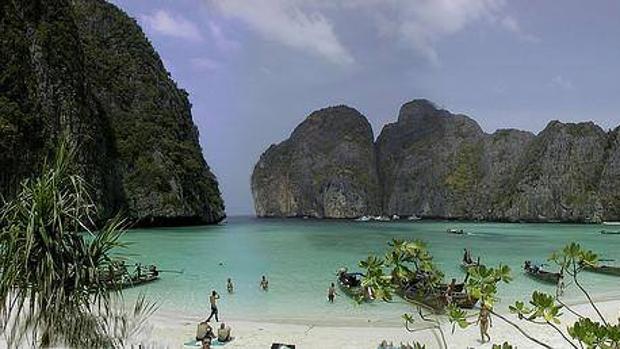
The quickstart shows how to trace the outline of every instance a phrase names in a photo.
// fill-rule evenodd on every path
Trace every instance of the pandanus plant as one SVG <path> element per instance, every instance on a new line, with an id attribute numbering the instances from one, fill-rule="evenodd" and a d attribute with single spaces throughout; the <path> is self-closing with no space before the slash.
<path id="1" fill-rule="evenodd" d="M 119 240 L 123 232 L 124 222 L 119 216 L 96 228 L 97 209 L 89 193 L 88 186 L 82 177 L 73 173 L 75 152 L 68 142 L 62 141 L 53 160 L 44 164 L 40 176 L 24 181 L 17 196 L 0 210 L 0 324 L 10 347 L 23 347 L 27 341 L 34 347 L 65 346 L 79 348 L 107 348 L 124 346 L 128 335 L 136 330 L 155 309 L 155 305 L 146 301 L 144 297 L 140 296 L 131 315 L 125 312 L 119 287 L 114 287 L 114 281 L 103 277 L 102 271 L 107 270 L 117 261 L 114 252 L 125 245 Z"/>

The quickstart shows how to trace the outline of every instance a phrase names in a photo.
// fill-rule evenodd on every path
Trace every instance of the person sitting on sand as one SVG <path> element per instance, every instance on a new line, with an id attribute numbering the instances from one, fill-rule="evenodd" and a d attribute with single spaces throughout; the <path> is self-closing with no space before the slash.
<path id="1" fill-rule="evenodd" d="M 491 338 L 488 333 L 489 327 L 492 326 L 491 320 L 490 311 L 486 303 L 483 303 L 478 317 L 477 324 L 479 324 L 482 343 L 485 343 L 485 336 L 490 342 Z"/>
<path id="2" fill-rule="evenodd" d="M 234 291 L 234 286 L 232 282 L 231 278 L 228 278 L 226 287 L 229 294 L 232 294 Z"/>
<path id="3" fill-rule="evenodd" d="M 218 328 L 218 333 L 217 335 L 218 341 L 223 343 L 226 342 L 230 341 L 232 339 L 231 334 L 231 329 L 230 327 L 225 325 L 225 323 L 221 323 L 219 330 Z"/>
<path id="4" fill-rule="evenodd" d="M 268 281 L 265 276 L 266 275 L 263 275 L 260 282 L 260 287 L 263 291 L 267 291 L 269 286 Z"/>
<path id="5" fill-rule="evenodd" d="M 334 299 L 336 294 L 337 294 L 336 292 L 334 283 L 331 283 L 330 287 L 328 289 L 328 300 L 330 303 L 334 303 Z"/>
<path id="6" fill-rule="evenodd" d="M 214 334 L 212 328 L 207 321 L 202 321 L 202 322 L 198 324 L 196 334 L 196 341 L 200 341 L 204 342 L 207 338 L 209 342 L 210 342 L 213 337 L 214 339 Z"/>

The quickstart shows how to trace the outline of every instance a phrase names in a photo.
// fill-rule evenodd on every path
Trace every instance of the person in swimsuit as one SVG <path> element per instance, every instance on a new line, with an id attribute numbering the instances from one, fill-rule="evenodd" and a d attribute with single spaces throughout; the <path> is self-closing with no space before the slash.
<path id="1" fill-rule="evenodd" d="M 230 277 L 229 279 L 228 277 L 227 282 L 227 287 L 226 285 L 228 293 L 231 294 L 234 292 L 234 286 Z"/>
<path id="2" fill-rule="evenodd" d="M 267 291 L 269 286 L 268 281 L 264 275 L 263 275 L 260 282 L 260 287 L 263 291 Z"/>
<path id="3" fill-rule="evenodd" d="M 334 283 L 331 283 L 330 287 L 328 289 L 328 299 L 330 303 L 334 303 L 334 299 L 336 294 L 337 294 L 336 292 Z"/>
<path id="4" fill-rule="evenodd" d="M 488 333 L 489 327 L 492 326 L 491 320 L 490 311 L 487 305 L 483 303 L 480 311 L 477 323 L 479 325 L 482 343 L 486 343 L 485 338 L 487 338 L 489 342 L 492 339 Z"/>
<path id="5" fill-rule="evenodd" d="M 219 322 L 218 314 L 217 301 L 220 297 L 214 289 L 209 297 L 211 309 L 211 312 L 209 316 L 206 321 L 209 322 L 214 315 L 216 322 Z"/>

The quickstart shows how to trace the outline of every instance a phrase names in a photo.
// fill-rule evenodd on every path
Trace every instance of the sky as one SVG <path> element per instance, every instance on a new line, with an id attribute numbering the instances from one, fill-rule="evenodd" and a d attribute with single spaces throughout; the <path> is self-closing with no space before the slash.
<path id="1" fill-rule="evenodd" d="M 348 104 L 361 112 L 370 120 L 376 138 L 384 124 L 395 121 L 400 105 L 415 98 L 426 98 L 453 112 L 464 113 L 477 120 L 485 131 L 492 132 L 500 128 L 517 128 L 539 133 L 550 120 L 573 121 L 593 121 L 606 129 L 620 125 L 620 5 L 618 1 L 456 0 L 110 0 L 138 21 L 178 85 L 188 91 L 206 160 L 218 178 L 229 216 L 254 213 L 249 181 L 252 170 L 261 153 L 271 144 L 282 142 L 311 111 L 331 105 Z"/>

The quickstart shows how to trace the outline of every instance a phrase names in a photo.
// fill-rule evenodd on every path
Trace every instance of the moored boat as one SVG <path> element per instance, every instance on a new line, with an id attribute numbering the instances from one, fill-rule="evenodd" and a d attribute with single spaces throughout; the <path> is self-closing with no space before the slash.
<path id="1" fill-rule="evenodd" d="M 142 275 L 140 276 L 135 276 L 128 278 L 124 280 L 119 284 L 116 286 L 122 289 L 130 288 L 140 286 L 149 283 L 153 282 L 159 279 L 159 275 Z"/>
<path id="2" fill-rule="evenodd" d="M 609 225 L 620 226 L 620 221 L 606 221 L 601 223 L 604 225 Z"/>
<path id="3" fill-rule="evenodd" d="M 600 234 L 607 235 L 620 235 L 620 231 L 614 231 L 602 230 L 601 229 Z"/>
<path id="4" fill-rule="evenodd" d="M 367 292 L 365 292 L 362 286 L 362 280 L 363 274 L 358 272 L 347 272 L 346 269 L 340 269 L 337 274 L 337 283 L 340 289 L 347 295 L 352 298 L 356 300 L 371 301 L 373 297 Z"/>
<path id="5" fill-rule="evenodd" d="M 583 266 L 583 270 L 590 272 L 603 274 L 616 276 L 620 276 L 620 266 L 613 266 L 601 264 L 596 264 L 598 265 L 585 265 Z"/>
<path id="6" fill-rule="evenodd" d="M 159 271 L 155 265 L 144 266 L 137 264 L 134 273 L 129 273 L 124 263 L 121 263 L 106 272 L 107 285 L 109 289 L 125 289 L 139 286 L 153 282 L 159 279 Z"/>
<path id="7" fill-rule="evenodd" d="M 363 222 L 367 222 L 371 220 L 371 217 L 367 216 L 362 216 L 358 218 L 357 217 L 356 221 Z"/>
<path id="8" fill-rule="evenodd" d="M 542 265 L 533 264 L 529 261 L 524 262 L 524 272 L 529 276 L 537 280 L 548 283 L 557 284 L 561 278 L 561 274 L 559 273 L 546 271 L 542 269 Z"/>
<path id="9" fill-rule="evenodd" d="M 450 302 L 460 308 L 467 309 L 473 308 L 479 300 L 467 293 L 463 283 L 459 284 L 455 284 L 450 295 L 448 295 L 448 284 L 442 284 L 438 287 L 427 290 L 418 287 L 414 284 L 410 284 L 400 288 L 398 288 L 396 293 L 402 298 L 407 301 L 414 304 L 424 306 L 435 312 L 439 313 L 443 312 Z"/>
<path id="10" fill-rule="evenodd" d="M 479 260 L 477 261 L 467 262 L 465 261 L 461 261 L 460 265 L 461 269 L 467 272 L 470 268 L 474 268 L 479 266 L 480 265 Z"/>

